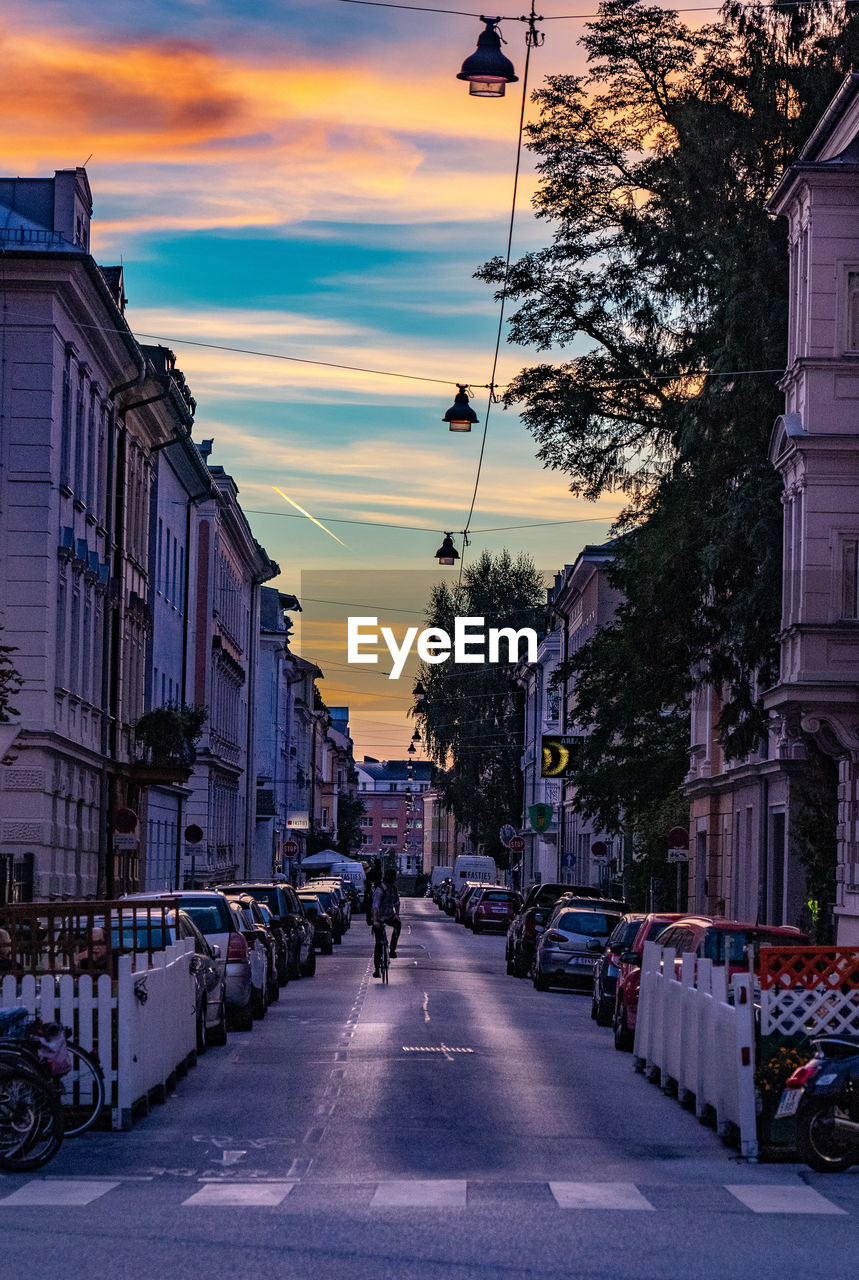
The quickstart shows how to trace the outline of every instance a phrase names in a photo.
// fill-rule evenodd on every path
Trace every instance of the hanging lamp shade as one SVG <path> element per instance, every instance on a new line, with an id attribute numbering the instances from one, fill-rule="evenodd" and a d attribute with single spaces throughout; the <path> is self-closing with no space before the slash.
<path id="1" fill-rule="evenodd" d="M 450 533 L 446 533 L 442 544 L 435 554 L 440 565 L 450 566 L 454 565 L 455 561 L 460 558 L 459 554 L 456 550 Z"/>
<path id="2" fill-rule="evenodd" d="M 409 755 L 413 755 L 417 752 L 413 742 L 410 742 L 407 751 Z"/>
<path id="3" fill-rule="evenodd" d="M 421 736 L 419 730 L 416 728 L 412 736 L 412 742 L 420 742 Z"/>
<path id="4" fill-rule="evenodd" d="M 448 423 L 450 431 L 461 432 L 470 432 L 472 424 L 479 423 L 478 415 L 470 406 L 465 384 L 458 384 L 459 390 L 455 397 L 454 403 L 445 413 L 442 420 Z"/>
<path id="5" fill-rule="evenodd" d="M 486 27 L 478 38 L 476 51 L 464 61 L 457 78 L 469 82 L 471 96 L 496 97 L 504 96 L 506 84 L 518 81 L 512 62 L 501 52 L 501 38 L 496 28 L 501 19 L 481 17 Z"/>

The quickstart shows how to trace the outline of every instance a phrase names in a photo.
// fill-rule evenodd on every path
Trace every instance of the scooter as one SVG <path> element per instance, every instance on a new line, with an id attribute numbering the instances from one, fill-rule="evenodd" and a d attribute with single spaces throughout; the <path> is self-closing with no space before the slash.
<path id="1" fill-rule="evenodd" d="M 802 1159 L 816 1172 L 843 1172 L 859 1161 L 859 1036 L 832 1034 L 814 1037 L 815 1055 L 791 1074 L 787 1081 L 776 1114 L 777 1118 L 795 1115 L 797 1146 Z"/>

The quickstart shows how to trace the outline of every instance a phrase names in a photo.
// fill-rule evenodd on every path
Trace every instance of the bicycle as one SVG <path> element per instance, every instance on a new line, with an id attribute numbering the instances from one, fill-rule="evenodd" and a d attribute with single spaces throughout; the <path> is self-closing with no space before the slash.
<path id="1" fill-rule="evenodd" d="M 48 1079 L 24 1060 L 19 1066 L 0 1064 L 0 1169 L 12 1172 L 28 1172 L 39 1168 L 52 1159 L 63 1143 L 64 1129 L 58 1095 Z"/>
<path id="2" fill-rule="evenodd" d="M 32 1069 L 39 1071 L 55 1090 L 60 1107 L 66 1137 L 76 1137 L 90 1129 L 96 1122 L 105 1104 L 106 1092 L 103 1072 L 95 1055 L 71 1039 L 71 1028 L 61 1028 L 54 1025 L 45 1026 L 37 1020 L 25 1024 L 23 1037 L 14 1039 L 0 1039 L 0 1067 L 18 1065 L 23 1061 Z M 54 1076 L 40 1051 L 43 1039 L 62 1031 L 65 1037 L 65 1050 L 72 1064 L 70 1069 L 58 1076 Z"/>
<path id="3" fill-rule="evenodd" d="M 387 931 L 383 923 L 381 927 L 381 953 L 379 967 L 381 980 L 383 985 L 387 985 L 389 980 L 389 953 Z"/>

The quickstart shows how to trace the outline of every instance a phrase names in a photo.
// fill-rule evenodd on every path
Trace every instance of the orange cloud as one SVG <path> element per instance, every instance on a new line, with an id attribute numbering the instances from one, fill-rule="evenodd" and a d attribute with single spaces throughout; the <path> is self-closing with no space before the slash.
<path id="1" fill-rule="evenodd" d="M 93 227 L 100 244 L 133 231 L 279 225 L 314 218 L 333 220 L 371 216 L 374 221 L 480 219 L 504 209 L 510 193 L 510 140 L 515 134 L 515 102 L 464 111 L 448 71 L 411 69 L 393 72 L 385 66 L 329 65 L 321 58 L 301 57 L 284 47 L 259 56 L 187 41 L 156 39 L 106 46 L 69 29 L 36 34 L 10 25 L 0 43 L 4 68 L 0 89 L 0 112 L 4 121 L 0 162 L 9 172 L 40 173 L 82 162 L 90 153 L 97 200 L 115 211 Z M 451 202 L 449 191 L 467 174 L 480 177 L 480 200 Z"/>

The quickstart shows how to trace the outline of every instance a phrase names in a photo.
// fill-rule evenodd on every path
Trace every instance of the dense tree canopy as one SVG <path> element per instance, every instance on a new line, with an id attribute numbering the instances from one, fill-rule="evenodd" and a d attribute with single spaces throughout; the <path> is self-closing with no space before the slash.
<path id="1" fill-rule="evenodd" d="M 786 224 L 765 211 L 766 197 L 799 150 L 859 52 L 859 18 L 853 5 L 727 6 L 715 23 L 688 27 L 675 13 L 631 0 L 608 0 L 583 37 L 591 68 L 587 77 L 551 76 L 534 98 L 540 113 L 528 133 L 541 175 L 535 210 L 552 228 L 551 243 L 511 264 L 505 292 L 515 303 L 510 338 L 541 350 L 568 348 L 568 359 L 525 368 L 507 391 L 538 443 L 543 463 L 568 473 L 572 492 L 592 498 L 619 490 L 626 498 L 612 577 L 627 598 L 615 621 L 579 652 L 574 663 L 580 716 L 592 728 L 579 775 L 580 803 L 609 825 L 668 796 L 684 772 L 683 712 L 693 683 L 713 682 L 726 691 L 721 730 L 729 751 L 742 756 L 756 742 L 763 724 L 757 691 L 772 682 L 780 600 L 780 514 L 778 477 L 767 461 L 767 439 L 784 402 L 777 384 L 786 360 L 788 258 Z M 478 275 L 505 289 L 504 262 L 493 259 Z"/>
<path id="2" fill-rule="evenodd" d="M 426 691 L 422 724 L 427 754 L 440 768 L 437 783 L 444 803 L 480 850 L 503 862 L 506 852 L 499 839 L 499 828 L 509 822 L 518 828 L 522 815 L 522 778 L 520 764 L 523 740 L 523 693 L 513 677 L 514 666 L 502 660 L 508 656 L 502 646 L 500 663 L 461 665 L 448 660 L 435 665 L 421 664 L 420 677 Z M 427 627 L 443 629 L 453 635 L 455 617 L 483 617 L 486 627 L 532 628 L 540 632 L 545 602 L 545 586 L 529 557 L 512 558 L 505 550 L 496 556 L 486 552 L 465 567 L 460 582 L 435 586 L 426 611 Z"/>

